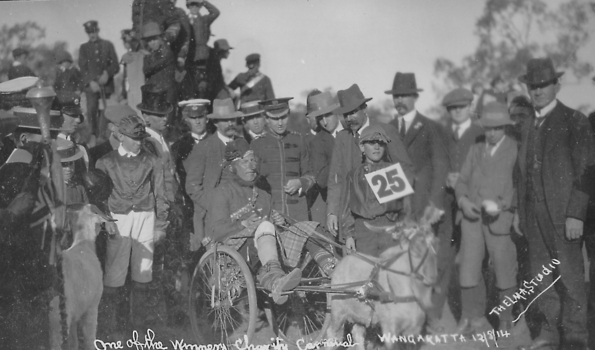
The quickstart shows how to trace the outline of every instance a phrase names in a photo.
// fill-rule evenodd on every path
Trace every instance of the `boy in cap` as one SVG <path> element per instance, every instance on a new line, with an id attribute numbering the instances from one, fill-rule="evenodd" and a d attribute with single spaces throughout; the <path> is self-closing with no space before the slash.
<path id="1" fill-rule="evenodd" d="M 62 91 L 66 91 L 78 94 L 80 94 L 82 90 L 82 76 L 79 69 L 74 65 L 72 55 L 67 51 L 63 50 L 56 54 L 55 62 L 57 66 L 56 69 L 56 77 L 54 83 L 54 89 L 58 94 Z"/>
<path id="2" fill-rule="evenodd" d="M 511 228 L 516 204 L 513 200 L 515 193 L 513 183 L 513 173 L 517 157 L 517 142 L 505 134 L 505 126 L 514 124 L 508 113 L 506 105 L 498 102 L 490 102 L 484 106 L 478 123 L 485 131 L 485 142 L 472 145 L 463 164 L 455 189 L 457 202 L 463 213 L 461 225 L 461 240 L 459 274 L 461 290 L 462 314 L 456 334 L 475 334 L 491 328 L 484 314 L 486 297 L 485 288 L 478 285 L 484 283 L 482 276 L 482 264 L 486 248 L 493 263 L 496 276 L 496 285 L 499 291 L 500 305 L 516 291 L 517 260 L 516 247 L 511 238 Z M 502 310 L 495 308 L 489 313 L 498 315 L 500 319 L 500 330 L 512 331 L 512 306 Z"/>
<path id="3" fill-rule="evenodd" d="M 28 50 L 23 48 L 17 48 L 12 51 L 14 61 L 12 65 L 8 71 L 8 79 L 10 80 L 22 77 L 35 76 L 35 75 L 30 68 L 26 66 L 27 59 L 29 54 Z"/>
<path id="4" fill-rule="evenodd" d="M 118 59 L 113 45 L 110 41 L 104 40 L 99 37 L 99 29 L 97 21 L 91 20 L 83 24 L 85 30 L 90 40 L 80 46 L 78 63 L 82 77 L 82 85 L 85 92 L 87 104 L 87 115 L 92 132 L 96 137 L 102 137 L 103 128 L 103 122 L 99 118 L 99 99 L 108 99 L 110 95 L 114 92 L 114 83 L 113 78 L 119 71 Z"/>
<path id="5" fill-rule="evenodd" d="M 113 218 L 117 221 L 106 226 L 111 236 L 108 242 L 104 281 L 103 308 L 107 336 L 113 332 L 115 309 L 122 295 L 121 288 L 125 282 L 129 264 L 133 283 L 133 326 L 137 329 L 144 326 L 139 318 L 143 315 L 148 292 L 147 285 L 152 279 L 153 252 L 155 243 L 164 237 L 168 222 L 168 202 L 165 196 L 162 164 L 158 157 L 141 148 L 142 140 L 148 136 L 142 121 L 137 115 L 127 115 L 120 121 L 117 137 L 121 143 L 118 149 L 111 152 L 96 162 L 96 167 L 111 177 L 113 189 L 107 203 Z"/>
<path id="6" fill-rule="evenodd" d="M 249 70 L 247 72 L 238 74 L 229 85 L 230 90 L 235 90 L 240 87 L 240 99 L 241 103 L 256 100 L 273 100 L 275 97 L 271 81 L 268 76 L 264 75 L 259 71 L 260 65 L 260 55 L 256 53 L 246 56 L 246 66 Z"/>

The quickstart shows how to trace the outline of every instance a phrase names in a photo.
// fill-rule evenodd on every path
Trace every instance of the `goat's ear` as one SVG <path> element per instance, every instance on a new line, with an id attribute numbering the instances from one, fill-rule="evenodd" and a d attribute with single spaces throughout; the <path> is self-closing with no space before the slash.
<path id="1" fill-rule="evenodd" d="M 364 221 L 364 225 L 371 231 L 377 233 L 385 233 L 389 234 L 393 233 L 396 229 L 395 225 L 379 226 L 370 225 L 370 224 Z"/>

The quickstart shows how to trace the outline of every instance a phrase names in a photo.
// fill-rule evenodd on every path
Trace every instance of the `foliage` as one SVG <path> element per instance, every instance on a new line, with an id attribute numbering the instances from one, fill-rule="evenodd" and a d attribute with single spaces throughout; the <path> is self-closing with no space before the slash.
<path id="1" fill-rule="evenodd" d="M 485 83 L 500 74 L 506 81 L 516 81 L 517 77 L 524 73 L 526 63 L 530 58 L 547 56 L 551 57 L 556 67 L 563 69 L 579 78 L 587 75 L 594 69 L 590 63 L 581 61 L 576 52 L 588 41 L 590 34 L 588 29 L 589 15 L 593 10 L 586 2 L 578 0 L 563 0 L 557 6 L 546 0 L 487 0 L 483 13 L 476 23 L 476 32 L 479 42 L 475 52 L 463 58 L 459 65 L 445 58 L 438 58 L 434 65 L 434 73 L 444 85 L 434 87 L 438 90 L 446 91 L 458 86 L 469 86 L 475 82 Z"/>

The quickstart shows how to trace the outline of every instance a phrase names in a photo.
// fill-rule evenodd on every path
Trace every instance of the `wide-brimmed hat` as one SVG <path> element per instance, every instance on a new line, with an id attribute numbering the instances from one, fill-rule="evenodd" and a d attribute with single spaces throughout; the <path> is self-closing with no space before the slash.
<path id="1" fill-rule="evenodd" d="M 386 133 L 385 129 L 380 125 L 376 124 L 374 125 L 370 125 L 365 128 L 361 131 L 361 135 L 359 139 L 359 143 L 361 144 L 367 141 L 374 141 L 372 140 L 381 141 L 388 144 L 391 140 Z"/>
<path id="2" fill-rule="evenodd" d="M 77 145 L 70 141 L 60 138 L 56 138 L 57 148 L 57 152 L 60 157 L 61 163 L 65 163 L 74 161 L 83 157 L 83 153 Z"/>
<path id="3" fill-rule="evenodd" d="M 38 81 L 38 77 L 21 77 L 0 83 L 0 109 L 4 109 L 8 110 L 16 106 L 25 107 L 32 107 L 31 102 L 26 97 L 28 90 L 35 86 Z"/>
<path id="4" fill-rule="evenodd" d="M 514 121 L 510 117 L 507 105 L 499 102 L 490 102 L 483 106 L 481 114 L 479 120 L 476 121 L 477 124 L 485 128 L 493 127 L 497 127 L 507 125 L 513 125 Z"/>
<path id="5" fill-rule="evenodd" d="M 210 119 L 231 119 L 241 117 L 242 115 L 240 112 L 236 111 L 233 101 L 230 97 L 225 99 L 215 99 L 213 103 L 213 108 L 212 113 L 206 116 Z"/>
<path id="6" fill-rule="evenodd" d="M 445 95 L 442 102 L 442 105 L 447 108 L 449 107 L 464 106 L 469 105 L 473 101 L 474 97 L 473 93 L 467 89 L 463 88 L 456 88 Z"/>
<path id="7" fill-rule="evenodd" d="M 279 118 L 289 113 L 290 110 L 288 102 L 290 100 L 294 97 L 284 97 L 282 98 L 278 98 L 260 101 L 259 104 L 263 106 L 266 117 Z"/>
<path id="8" fill-rule="evenodd" d="M 393 86 L 391 90 L 384 91 L 386 94 L 397 95 L 406 95 L 415 94 L 424 90 L 417 88 L 415 74 L 413 73 L 405 73 L 397 72 L 394 78 L 393 82 Z"/>
<path id="9" fill-rule="evenodd" d="M 312 95 L 307 98 L 307 111 L 306 116 L 311 117 L 315 117 L 329 113 L 340 107 L 340 106 L 336 99 L 335 100 L 329 91 L 313 95 Z"/>
<path id="10" fill-rule="evenodd" d="M 259 115 L 263 115 L 264 111 L 264 107 L 260 104 L 261 100 L 254 100 L 252 101 L 246 102 L 240 105 L 240 111 L 242 114 L 242 118 L 245 118 L 254 116 Z"/>
<path id="11" fill-rule="evenodd" d="M 98 26 L 98 22 L 94 20 L 91 20 L 86 22 L 83 24 L 86 33 L 90 33 L 97 32 L 99 28 Z"/>
<path id="12" fill-rule="evenodd" d="M 106 119 L 107 119 L 114 125 L 118 126 L 123 118 L 129 116 L 137 116 L 137 112 L 128 105 L 117 104 L 119 105 L 113 105 L 106 107 L 105 111 L 104 111 Z"/>
<path id="13" fill-rule="evenodd" d="M 340 114 L 345 114 L 350 112 L 354 110 L 373 98 L 366 98 L 361 91 L 357 84 L 354 84 L 345 90 L 339 90 L 337 94 L 340 106 L 334 110 L 335 113 Z"/>
<path id="14" fill-rule="evenodd" d="M 145 127 L 141 118 L 136 115 L 130 115 L 123 118 L 122 119 L 119 124 L 118 132 L 131 138 L 137 140 L 139 140 L 150 136 L 150 134 L 146 132 Z"/>
<path id="15" fill-rule="evenodd" d="M 138 109 L 148 114 L 157 115 L 161 116 L 169 113 L 173 110 L 173 106 L 167 101 L 167 97 L 168 91 L 166 90 L 157 89 L 156 85 L 152 84 L 146 84 L 141 87 L 142 98 L 142 102 L 136 106 Z"/>
<path id="16" fill-rule="evenodd" d="M 231 47 L 226 39 L 219 39 L 214 42 L 214 47 L 215 49 L 224 50 L 230 50 L 234 48 L 232 47 Z"/>
<path id="17" fill-rule="evenodd" d="M 149 22 L 145 24 L 144 24 L 142 28 L 142 38 L 145 39 L 152 37 L 158 36 L 163 34 L 159 25 L 157 22 Z"/>
<path id="18" fill-rule="evenodd" d="M 182 116 L 185 117 L 192 118 L 203 117 L 208 114 L 208 107 L 207 107 L 210 103 L 210 101 L 205 99 L 194 99 L 178 102 L 178 106 L 182 108 Z"/>
<path id="19" fill-rule="evenodd" d="M 520 76 L 519 81 L 525 84 L 530 85 L 542 84 L 552 82 L 562 76 L 565 72 L 556 72 L 552 61 L 550 57 L 546 58 L 538 58 L 532 59 L 527 62 L 527 70 L 526 74 Z"/>

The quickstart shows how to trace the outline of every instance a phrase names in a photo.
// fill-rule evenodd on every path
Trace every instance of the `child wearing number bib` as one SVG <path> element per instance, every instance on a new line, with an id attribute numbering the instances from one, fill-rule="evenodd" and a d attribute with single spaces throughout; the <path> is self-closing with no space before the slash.
<path id="1" fill-rule="evenodd" d="M 374 232 L 367 228 L 364 223 L 377 227 L 381 226 L 394 225 L 403 209 L 402 200 L 394 200 L 383 204 L 379 203 L 372 189 L 365 178 L 366 174 L 385 168 L 392 165 L 386 161 L 386 146 L 391 140 L 380 125 L 370 125 L 362 131 L 359 141 L 359 146 L 364 157 L 364 163 L 360 165 L 349 173 L 344 184 L 341 203 L 343 203 L 340 220 L 340 227 L 343 237 L 346 237 L 346 246 L 351 249 L 356 249 L 358 252 L 377 257 L 386 249 L 397 244 L 390 235 L 383 232 Z"/>

